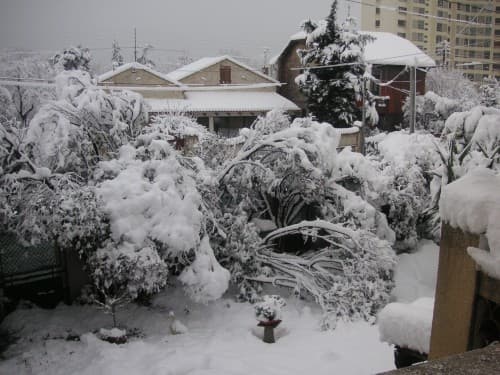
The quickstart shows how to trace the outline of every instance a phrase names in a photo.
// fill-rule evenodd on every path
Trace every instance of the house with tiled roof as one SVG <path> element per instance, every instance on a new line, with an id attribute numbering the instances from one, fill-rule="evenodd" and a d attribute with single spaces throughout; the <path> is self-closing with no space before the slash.
<path id="1" fill-rule="evenodd" d="M 104 74 L 99 77 L 99 84 L 109 89 L 124 88 L 138 92 L 142 94 L 150 108 L 150 114 L 154 115 L 172 112 L 183 112 L 197 118 L 198 122 L 221 135 L 230 136 L 237 134 L 240 128 L 250 126 L 256 118 L 274 109 L 280 109 L 291 114 L 300 113 L 300 108 L 277 92 L 280 82 L 244 64 L 229 56 L 203 58 L 180 68 L 168 74 L 163 74 L 137 63 L 127 64 L 115 70 Z"/>
<path id="2" fill-rule="evenodd" d="M 373 86 L 371 91 L 378 96 L 388 98 L 385 102 L 379 104 L 377 108 L 380 117 L 379 126 L 383 129 L 389 130 L 402 121 L 403 117 L 402 106 L 408 95 L 410 86 L 409 70 L 404 68 L 411 66 L 418 67 L 417 71 L 416 88 L 417 94 L 425 94 L 425 83 L 426 69 L 436 66 L 435 61 L 410 41 L 392 33 L 360 31 L 360 34 L 372 36 L 372 40 L 364 47 L 364 58 L 366 62 L 372 65 L 372 75 L 382 84 Z M 290 100 L 306 112 L 306 98 L 300 91 L 295 79 L 301 72 L 299 68 L 303 68 L 297 51 L 306 48 L 306 40 L 307 36 L 305 32 L 299 32 L 292 35 L 281 52 L 271 60 L 270 66 L 273 77 L 283 83 L 278 89 L 278 93 Z"/>

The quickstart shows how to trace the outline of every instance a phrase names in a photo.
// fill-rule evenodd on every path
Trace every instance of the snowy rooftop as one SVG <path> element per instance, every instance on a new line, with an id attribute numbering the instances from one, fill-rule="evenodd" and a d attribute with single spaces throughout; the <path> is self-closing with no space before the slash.
<path id="1" fill-rule="evenodd" d="M 178 99 L 146 99 L 146 102 L 150 105 L 153 112 L 160 112 L 172 110 L 180 110 L 188 112 L 266 112 L 275 109 L 281 109 L 285 111 L 298 111 L 301 109 L 290 101 L 282 96 L 274 92 L 255 91 L 221 90 L 208 91 L 204 90 L 202 91 L 185 91 L 186 99 L 182 100 Z"/>
<path id="2" fill-rule="evenodd" d="M 392 33 L 384 32 L 360 31 L 361 34 L 370 35 L 376 39 L 372 42 L 370 42 L 366 45 L 364 55 L 367 61 L 374 64 L 391 65 L 414 65 L 422 67 L 433 67 L 436 65 L 434 60 L 410 41 Z"/>
<path id="3" fill-rule="evenodd" d="M 182 84 L 176 80 L 162 73 L 152 69 L 142 64 L 136 62 L 127 63 L 122 65 L 115 69 L 102 74 L 98 78 L 98 82 L 102 82 L 130 69 L 134 69 L 143 70 L 158 77 L 162 79 L 170 82 L 175 85 L 182 86 Z"/>
<path id="4" fill-rule="evenodd" d="M 247 65 L 227 55 L 215 57 L 208 57 L 202 58 L 190 64 L 184 66 L 168 74 L 171 79 L 179 81 L 195 73 L 226 60 L 230 61 L 235 64 L 240 66 L 272 82 L 278 83 L 277 81 L 270 77 Z"/>
<path id="5" fill-rule="evenodd" d="M 397 65 L 401 66 L 412 65 L 416 65 L 422 67 L 432 67 L 436 66 L 435 61 L 410 41 L 391 33 L 386 32 L 360 31 L 364 35 L 370 35 L 376 39 L 366 45 L 364 53 L 364 56 L 368 63 L 383 65 Z M 307 35 L 303 30 L 290 37 L 290 41 L 304 40 Z M 271 64 L 275 64 L 284 51 L 283 49 L 280 54 L 276 56 L 271 60 Z"/>

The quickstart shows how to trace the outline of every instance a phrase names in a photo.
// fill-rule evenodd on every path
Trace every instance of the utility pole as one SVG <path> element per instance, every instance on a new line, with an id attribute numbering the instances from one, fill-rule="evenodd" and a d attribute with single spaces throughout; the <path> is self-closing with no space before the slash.
<path id="1" fill-rule="evenodd" d="M 134 62 L 137 62 L 137 43 L 136 32 L 136 28 L 134 28 Z"/>
<path id="2" fill-rule="evenodd" d="M 360 130 L 359 128 L 360 146 L 360 150 L 359 150 L 364 156 L 365 152 L 365 132 L 367 132 L 366 119 L 366 86 L 367 80 L 364 75 L 362 78 L 362 86 L 361 90 L 362 98 L 362 124 Z M 365 68 L 366 70 L 366 65 Z"/>
<path id="3" fill-rule="evenodd" d="M 415 129 L 416 106 L 416 63 L 415 61 L 415 65 L 411 66 L 410 69 L 410 122 L 409 126 L 410 130 L 410 133 L 414 133 Z"/>

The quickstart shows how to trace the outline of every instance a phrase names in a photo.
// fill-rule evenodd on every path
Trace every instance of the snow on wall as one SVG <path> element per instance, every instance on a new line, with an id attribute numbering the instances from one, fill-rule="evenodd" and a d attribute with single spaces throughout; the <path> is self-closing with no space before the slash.
<path id="1" fill-rule="evenodd" d="M 413 349 L 423 353 L 428 353 L 429 351 L 432 323 L 434 303 L 434 298 L 421 298 L 411 303 L 390 303 L 379 313 L 378 317 L 380 340 L 391 344 Z"/>
<path id="2" fill-rule="evenodd" d="M 492 170 L 484 168 L 477 168 L 461 178 L 444 187 L 442 193 L 440 201 L 440 214 L 443 221 L 466 232 L 477 234 L 485 234 L 489 245 L 489 252 L 478 249 L 469 249 L 469 254 L 475 259 L 479 266 L 492 275 L 500 278 L 500 175 Z"/>

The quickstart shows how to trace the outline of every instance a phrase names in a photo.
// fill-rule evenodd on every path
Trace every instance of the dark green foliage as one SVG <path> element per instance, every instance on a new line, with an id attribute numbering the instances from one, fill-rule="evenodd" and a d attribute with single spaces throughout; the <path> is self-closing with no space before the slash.
<path id="1" fill-rule="evenodd" d="M 328 122 L 337 127 L 350 127 L 356 119 L 360 119 L 361 113 L 356 102 L 359 98 L 361 79 L 364 73 L 362 49 L 369 37 L 358 34 L 354 29 L 354 20 L 349 18 L 340 26 L 336 23 L 337 1 L 334 1 L 328 19 L 317 22 L 307 21 L 301 26 L 308 35 L 306 42 L 306 49 L 297 51 L 304 67 L 322 66 L 332 66 L 325 68 L 308 69 L 296 79 L 301 91 L 308 99 L 308 110 L 321 122 Z"/>

